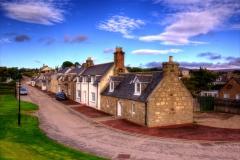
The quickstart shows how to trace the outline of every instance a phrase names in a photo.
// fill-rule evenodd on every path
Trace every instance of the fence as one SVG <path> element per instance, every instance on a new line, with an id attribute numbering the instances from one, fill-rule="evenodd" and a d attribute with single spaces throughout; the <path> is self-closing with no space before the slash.
<path id="1" fill-rule="evenodd" d="M 215 98 L 211 97 L 197 97 L 199 98 L 195 98 L 193 102 L 194 107 L 194 111 L 216 111 L 228 113 L 235 114 L 240 114 L 240 100 L 234 99 Z"/>
<path id="2" fill-rule="evenodd" d="M 240 100 L 234 99 L 227 99 L 219 98 L 215 98 L 214 103 L 215 103 L 214 106 L 214 110 L 216 111 L 229 113 L 236 114 L 240 114 Z"/>

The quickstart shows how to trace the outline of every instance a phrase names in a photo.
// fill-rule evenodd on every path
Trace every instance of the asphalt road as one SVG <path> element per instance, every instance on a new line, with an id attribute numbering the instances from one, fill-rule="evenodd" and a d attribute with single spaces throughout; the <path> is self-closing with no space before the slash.
<path id="1" fill-rule="evenodd" d="M 102 127 L 89 120 L 80 114 L 59 102 L 33 87 L 27 85 L 24 81 L 23 87 L 27 88 L 29 94 L 26 96 L 21 96 L 21 100 L 33 102 L 39 106 L 39 110 L 37 114 L 40 123 L 39 127 L 45 132 L 48 137 L 58 142 L 79 150 L 94 154 L 95 155 L 112 159 L 127 158 L 132 159 L 157 160 L 161 159 L 166 160 L 200 160 L 240 160 L 240 143 L 218 142 L 194 141 L 171 139 L 152 137 L 128 134 Z"/>

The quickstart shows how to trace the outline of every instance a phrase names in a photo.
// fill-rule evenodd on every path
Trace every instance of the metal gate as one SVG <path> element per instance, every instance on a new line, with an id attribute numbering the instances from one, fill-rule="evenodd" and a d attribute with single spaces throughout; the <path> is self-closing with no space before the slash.
<path id="1" fill-rule="evenodd" d="M 198 101 L 200 105 L 200 111 L 214 111 L 214 97 L 198 97 Z"/>

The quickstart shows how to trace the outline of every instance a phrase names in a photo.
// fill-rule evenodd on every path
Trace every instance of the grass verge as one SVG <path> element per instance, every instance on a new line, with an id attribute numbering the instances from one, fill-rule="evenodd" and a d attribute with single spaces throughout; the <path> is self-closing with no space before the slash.
<path id="1" fill-rule="evenodd" d="M 38 117 L 32 116 L 25 114 L 21 114 L 21 126 L 17 126 L 18 120 L 18 100 L 14 99 L 14 95 L 0 95 L 0 160 L 9 159 L 40 160 L 45 159 L 43 160 L 52 159 L 74 159 L 99 160 L 104 158 L 99 157 L 89 154 L 67 147 L 56 142 L 52 140 L 45 136 L 43 132 L 38 128 Z M 38 109 L 37 105 L 27 102 L 21 101 L 21 110 L 25 113 Z"/>

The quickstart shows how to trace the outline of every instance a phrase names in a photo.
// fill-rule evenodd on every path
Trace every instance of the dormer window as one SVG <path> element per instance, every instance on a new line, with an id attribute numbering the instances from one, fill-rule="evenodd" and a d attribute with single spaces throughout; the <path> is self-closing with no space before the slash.
<path id="1" fill-rule="evenodd" d="M 110 87 L 109 92 L 113 92 L 114 90 L 114 82 L 110 81 Z"/>
<path id="2" fill-rule="evenodd" d="M 84 76 L 83 78 L 83 82 L 86 83 L 87 83 L 87 76 Z"/>
<path id="3" fill-rule="evenodd" d="M 91 83 L 92 85 L 95 81 L 95 76 L 91 76 Z"/>
<path id="4" fill-rule="evenodd" d="M 141 93 L 141 83 L 137 82 L 135 82 L 135 90 L 134 95 L 140 95 Z"/>

